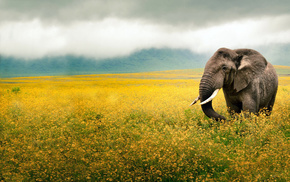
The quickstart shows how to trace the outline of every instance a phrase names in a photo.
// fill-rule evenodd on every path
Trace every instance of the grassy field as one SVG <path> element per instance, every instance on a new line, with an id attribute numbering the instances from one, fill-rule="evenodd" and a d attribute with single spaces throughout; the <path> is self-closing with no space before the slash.
<path id="1" fill-rule="evenodd" d="M 14 78 L 0 79 L 0 181 L 290 181 L 290 77 L 285 76 L 288 68 L 283 67 L 279 79 L 279 89 L 272 115 L 268 117 L 262 115 L 246 118 L 239 116 L 232 120 L 227 113 L 224 98 L 221 92 L 213 102 L 213 106 L 218 113 L 226 116 L 229 120 L 223 123 L 218 123 L 206 118 L 199 105 L 188 106 L 198 95 L 198 86 L 203 70 L 184 70 L 144 73 L 71 76 Z"/>

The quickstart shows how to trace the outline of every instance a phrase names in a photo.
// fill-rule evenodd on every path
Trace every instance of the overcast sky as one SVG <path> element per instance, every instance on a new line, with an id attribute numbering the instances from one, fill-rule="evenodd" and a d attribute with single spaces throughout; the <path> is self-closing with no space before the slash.
<path id="1" fill-rule="evenodd" d="M 26 58 L 38 58 L 49 55 L 58 55 L 71 54 L 87 56 L 97 58 L 103 58 L 127 55 L 137 50 L 148 48 L 186 48 L 197 53 L 211 54 L 220 47 L 237 48 L 257 48 L 262 46 L 273 45 L 290 44 L 290 0 L 284 0 L 245 0 L 241 1 L 217 0 L 116 0 L 51 0 L 47 1 L 37 0 L 0 0 L 0 54 Z"/>

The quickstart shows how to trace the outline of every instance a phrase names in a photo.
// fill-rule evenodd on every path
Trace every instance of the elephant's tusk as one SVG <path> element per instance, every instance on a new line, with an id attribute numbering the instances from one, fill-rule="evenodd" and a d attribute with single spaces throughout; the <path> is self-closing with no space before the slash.
<path id="1" fill-rule="evenodd" d="M 203 105 L 213 100 L 214 97 L 216 96 L 220 89 L 216 89 L 210 97 L 204 101 L 199 104 L 202 105 Z"/>
<path id="2" fill-rule="evenodd" d="M 199 96 L 189 105 L 191 106 L 195 104 L 199 99 L 200 101 L 200 96 Z"/>

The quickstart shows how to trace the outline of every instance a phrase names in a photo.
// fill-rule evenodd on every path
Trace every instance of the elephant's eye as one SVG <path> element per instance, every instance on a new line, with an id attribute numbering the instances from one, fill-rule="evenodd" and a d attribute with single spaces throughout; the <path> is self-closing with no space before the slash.
<path id="1" fill-rule="evenodd" d="M 223 71 L 226 71 L 227 69 L 226 65 L 225 67 L 224 65 L 222 68 Z"/>

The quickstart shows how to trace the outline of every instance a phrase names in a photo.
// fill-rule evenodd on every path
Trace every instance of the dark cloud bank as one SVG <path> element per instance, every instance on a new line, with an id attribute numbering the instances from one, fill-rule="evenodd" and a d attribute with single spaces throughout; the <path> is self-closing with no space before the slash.
<path id="1" fill-rule="evenodd" d="M 195 53 L 210 54 L 222 45 L 231 48 L 247 47 L 258 49 L 266 54 L 270 59 L 281 60 L 285 58 L 286 53 L 289 49 L 290 39 L 290 1 L 286 0 L 275 1 L 251 0 L 239 1 L 217 0 L 206 1 L 194 0 L 125 0 L 121 1 L 95 0 L 80 1 L 76 0 L 52 0 L 48 1 L 30 0 L 0 0 L 0 53 L 9 56 L 32 58 L 38 58 L 49 55 L 60 55 L 73 54 L 98 58 L 125 56 L 142 49 L 158 48 L 189 49 Z"/>
<path id="2" fill-rule="evenodd" d="M 290 1 L 286 0 L 275 1 L 253 0 L 236 1 L 220 0 L 203 1 L 197 0 L 182 0 L 178 1 L 174 0 L 125 0 L 121 1 L 93 0 L 80 1 L 76 0 L 52 0 L 48 1 L 30 0 L 0 0 L 0 13 L 2 21 L 15 21 L 28 19 L 39 18 L 44 21 L 61 22 L 68 22 L 88 20 L 99 20 L 108 17 L 117 17 L 123 19 L 140 19 L 156 23 L 199 26 L 224 22 L 242 19 L 269 16 L 275 16 L 289 14 L 290 10 Z"/>

